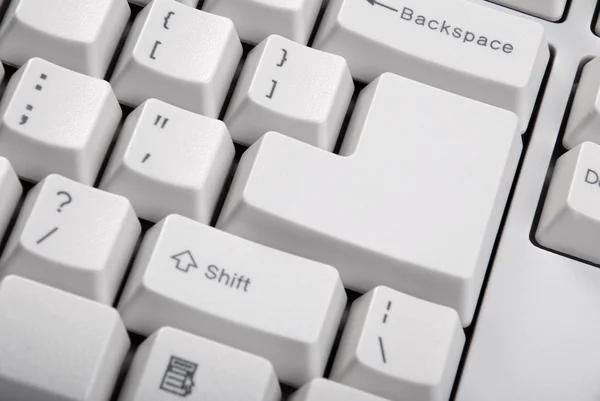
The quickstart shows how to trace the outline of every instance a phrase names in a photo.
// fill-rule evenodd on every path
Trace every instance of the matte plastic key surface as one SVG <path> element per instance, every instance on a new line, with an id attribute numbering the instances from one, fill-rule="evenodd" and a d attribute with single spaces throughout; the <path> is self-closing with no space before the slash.
<path id="1" fill-rule="evenodd" d="M 137 15 L 111 79 L 111 83 L 120 101 L 135 108 L 149 98 L 156 98 L 187 110 L 213 118 L 218 117 L 242 55 L 242 46 L 234 26 L 231 20 L 191 8 L 174 0 L 153 0 Z"/>
<path id="2" fill-rule="evenodd" d="M 488 0 L 520 11 L 552 21 L 557 21 L 562 17 L 568 0 L 542 0 L 544 1 L 536 0 Z"/>
<path id="3" fill-rule="evenodd" d="M 264 358 L 173 328 L 162 328 L 147 339 L 138 349 L 129 371 L 128 377 L 120 396 L 120 401 L 161 401 L 183 399 L 190 401 L 281 401 L 281 391 L 272 364 Z"/>
<path id="4" fill-rule="evenodd" d="M 0 275 L 17 274 L 108 304 L 112 304 L 140 234 L 141 226 L 129 202 L 125 198 L 89 187 L 57 175 L 50 175 L 34 187 L 28 194 L 0 262 Z"/>
<path id="5" fill-rule="evenodd" d="M 387 401 L 386 399 L 361 391 L 336 382 L 321 378 L 312 380 L 301 388 L 292 396 L 291 401 Z"/>
<path id="6" fill-rule="evenodd" d="M 397 401 L 448 401 L 462 354 L 465 338 L 457 313 L 450 308 L 438 305 L 409 296 L 385 287 L 378 287 L 354 302 L 336 356 L 331 375 L 332 379 L 353 387 Z"/>
<path id="7" fill-rule="evenodd" d="M 142 245 L 119 306 L 120 311 L 129 330 L 146 336 L 163 326 L 176 327 L 264 357 L 272 362 L 281 381 L 297 386 L 323 374 L 346 301 L 346 296 L 337 271 L 332 267 L 262 246 L 177 215 L 171 215 L 149 230 Z"/>
<path id="8" fill-rule="evenodd" d="M 384 0 L 375 2 L 367 0 L 331 0 L 315 41 L 315 48 L 343 56 L 347 61 L 354 78 L 368 83 L 384 72 L 390 72 L 477 100 L 512 111 L 518 115 L 521 133 L 526 131 L 550 55 L 543 26 L 537 22 L 514 16 L 464 0 Z"/>
<path id="9" fill-rule="evenodd" d="M 391 74 L 385 74 L 361 92 L 339 156 L 275 133 L 269 133 L 247 150 L 242 158 L 217 226 L 224 230 L 254 241 L 334 266 L 339 270 L 345 286 L 365 293 L 378 285 L 386 285 L 408 294 L 457 309 L 465 327 L 471 321 L 486 268 L 522 148 L 517 119 L 513 113 L 462 97 Z"/>
<path id="10" fill-rule="evenodd" d="M 120 120 L 122 112 L 118 102 L 108 82 L 72 71 L 39 58 L 32 58 L 11 77 L 0 103 L 0 155 L 8 159 L 19 176 L 27 180 L 37 182 L 53 172 L 89 185 L 93 185 Z"/>
<path id="11" fill-rule="evenodd" d="M 322 52 L 299 44 L 279 36 L 272 35 L 251 51 L 246 62 L 226 115 L 225 122 L 230 130 L 235 141 L 245 145 L 252 144 L 268 131 L 277 131 L 326 150 L 332 151 L 335 145 L 354 90 L 352 79 L 346 62 L 342 57 Z"/>
<path id="12" fill-rule="evenodd" d="M 40 57 L 67 68 L 98 78 L 104 78 L 131 13 L 127 0 L 12 0 L 6 15 L 0 28 L 0 59 L 9 64 L 20 66 L 33 57 Z"/>
<path id="13" fill-rule="evenodd" d="M 0 400 L 5 401 L 109 401 L 130 344 L 125 328 L 116 310 L 111 307 L 17 276 L 9 276 L 0 281 Z"/>
<path id="14" fill-rule="evenodd" d="M 102 189 L 127 197 L 132 203 L 137 215 L 141 218 L 156 222 L 173 212 L 208 224 L 212 220 L 213 213 L 232 164 L 235 152 L 233 143 L 224 122 L 190 112 L 155 99 L 151 99 L 145 102 L 129 115 L 122 130 L 101 184 Z"/>
<path id="15" fill-rule="evenodd" d="M 260 42 L 270 35 L 275 34 L 288 38 L 301 44 L 307 44 L 318 15 L 323 0 L 204 0 L 203 10 L 229 18 L 234 22 L 242 40 L 255 44 Z"/>

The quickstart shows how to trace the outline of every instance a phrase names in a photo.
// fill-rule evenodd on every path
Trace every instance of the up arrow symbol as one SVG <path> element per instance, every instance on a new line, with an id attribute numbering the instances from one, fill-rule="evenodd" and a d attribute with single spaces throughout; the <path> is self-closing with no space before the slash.
<path id="1" fill-rule="evenodd" d="M 380 2 L 376 0 L 367 0 L 368 3 L 374 6 L 375 5 L 377 5 L 385 8 L 395 12 L 398 12 L 398 10 L 394 8 Z"/>
<path id="2" fill-rule="evenodd" d="M 187 273 L 190 268 L 198 268 L 198 267 L 193 257 L 192 253 L 188 250 L 184 251 L 175 255 L 171 256 L 177 263 L 175 267 L 179 270 L 183 271 Z"/>

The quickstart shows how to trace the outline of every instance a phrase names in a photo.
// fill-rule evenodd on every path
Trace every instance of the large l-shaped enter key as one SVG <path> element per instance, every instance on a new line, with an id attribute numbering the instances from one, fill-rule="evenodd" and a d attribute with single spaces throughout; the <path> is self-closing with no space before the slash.
<path id="1" fill-rule="evenodd" d="M 390 72 L 461 95 L 512 111 L 519 117 L 521 133 L 527 128 L 548 61 L 550 53 L 543 26 L 537 22 L 517 17 L 463 0 L 337 0 L 330 3 L 315 42 L 316 48 L 345 57 L 354 78 L 369 83 L 384 72 Z"/>

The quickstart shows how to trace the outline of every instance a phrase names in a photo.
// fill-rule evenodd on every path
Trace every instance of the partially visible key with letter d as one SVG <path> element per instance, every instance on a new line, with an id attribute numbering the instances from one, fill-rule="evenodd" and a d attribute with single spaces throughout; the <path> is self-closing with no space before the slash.
<path id="1" fill-rule="evenodd" d="M 411 79 L 512 111 L 519 116 L 521 133 L 526 130 L 549 58 L 549 50 L 543 26 L 536 22 L 520 18 L 462 0 L 334 0 L 329 6 L 315 42 L 316 48 L 342 56 L 347 60 L 353 77 L 368 83 L 384 72 L 392 72 Z"/>

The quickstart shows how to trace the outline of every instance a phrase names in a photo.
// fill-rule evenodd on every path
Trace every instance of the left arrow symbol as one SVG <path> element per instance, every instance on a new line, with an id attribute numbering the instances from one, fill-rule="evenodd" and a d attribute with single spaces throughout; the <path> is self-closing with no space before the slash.
<path id="1" fill-rule="evenodd" d="M 177 263 L 175 267 L 179 270 L 183 271 L 187 273 L 190 268 L 198 268 L 192 253 L 188 250 L 182 252 L 175 255 L 171 256 Z"/>
<path id="2" fill-rule="evenodd" d="M 376 0 L 367 0 L 368 3 L 372 5 L 378 5 L 380 6 L 388 9 L 395 12 L 397 12 L 399 11 L 395 8 L 391 7 Z"/>

